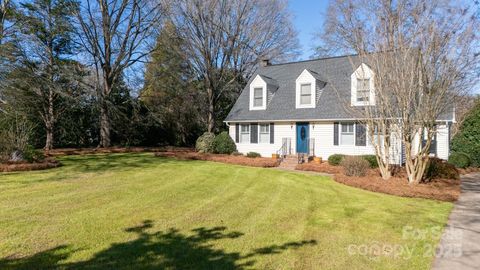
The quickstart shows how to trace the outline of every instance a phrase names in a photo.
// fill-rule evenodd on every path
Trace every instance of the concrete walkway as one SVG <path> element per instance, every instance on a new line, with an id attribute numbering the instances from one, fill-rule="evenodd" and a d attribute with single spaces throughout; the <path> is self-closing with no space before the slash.
<path id="1" fill-rule="evenodd" d="M 462 177 L 462 192 L 449 218 L 448 224 L 439 246 L 437 249 L 437 256 L 433 264 L 432 270 L 444 270 L 480 269 L 480 174 L 476 174 L 470 174 Z"/>

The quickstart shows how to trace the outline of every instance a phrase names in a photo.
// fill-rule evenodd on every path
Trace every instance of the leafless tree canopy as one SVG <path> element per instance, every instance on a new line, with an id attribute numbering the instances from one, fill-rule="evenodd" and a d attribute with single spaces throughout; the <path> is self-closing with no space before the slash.
<path id="1" fill-rule="evenodd" d="M 374 71 L 375 106 L 365 106 L 363 112 L 368 124 L 375 126 L 385 126 L 383 135 L 388 136 L 392 133 L 398 134 L 401 138 L 405 151 L 406 169 L 410 183 L 417 183 L 421 180 L 428 161 L 430 144 L 436 131 L 437 119 L 445 119 L 444 114 L 451 114 L 457 97 L 462 97 L 471 90 L 476 81 L 476 73 L 479 67 L 479 58 L 478 19 L 475 15 L 475 6 L 463 6 L 455 1 L 435 1 L 413 0 L 394 1 L 338 0 L 331 3 L 332 15 L 327 19 L 323 42 L 326 49 L 356 52 Z M 388 167 L 385 171 L 384 178 L 389 178 Z M 425 143 L 418 143 L 425 138 Z"/>
<path id="2" fill-rule="evenodd" d="M 248 77 L 252 72 L 259 59 L 264 58 L 280 60 L 296 56 L 297 41 L 295 32 L 290 22 L 290 15 L 287 11 L 285 1 L 267 1 L 235 0 L 228 1 L 220 0 L 180 0 L 175 2 L 172 11 L 173 20 L 176 24 L 183 39 L 187 42 L 185 50 L 192 66 L 203 82 L 208 98 L 208 129 L 210 133 L 214 128 L 216 103 L 228 86 L 242 76 Z"/>
<path id="3" fill-rule="evenodd" d="M 98 95 L 101 112 L 101 146 L 106 147 L 110 146 L 110 131 L 111 127 L 109 118 L 110 108 L 109 96 L 116 82 L 126 69 L 144 60 L 153 48 L 153 41 L 163 14 L 162 5 L 154 1 L 144 0 L 84 0 L 77 15 L 80 32 L 78 36 L 80 44 L 90 58 L 96 70 Z"/>

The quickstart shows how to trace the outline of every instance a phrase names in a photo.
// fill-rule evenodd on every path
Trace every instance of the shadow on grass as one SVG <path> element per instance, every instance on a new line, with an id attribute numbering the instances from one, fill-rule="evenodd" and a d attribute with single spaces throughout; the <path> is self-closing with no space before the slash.
<path id="1" fill-rule="evenodd" d="M 127 242 L 114 244 L 109 248 L 97 253 L 90 260 L 74 263 L 62 263 L 62 261 L 68 259 L 73 252 L 72 248 L 67 246 L 61 246 L 38 253 L 30 257 L 20 258 L 7 258 L 0 260 L 0 269 L 242 269 L 255 265 L 255 257 L 273 254 L 278 254 L 287 249 L 296 249 L 306 245 L 316 245 L 315 240 L 286 243 L 282 245 L 274 245 L 256 249 L 244 255 L 237 252 L 228 252 L 214 247 L 213 241 L 238 238 L 244 235 L 240 232 L 227 232 L 225 227 L 206 228 L 202 227 L 192 230 L 190 234 L 184 234 L 175 229 L 151 233 L 147 231 L 152 225 L 152 221 L 146 219 L 142 225 L 126 229 L 125 231 L 137 234 L 137 239 Z"/>
<path id="2" fill-rule="evenodd" d="M 149 166 L 164 163 L 170 163 L 175 162 L 175 160 L 166 158 L 159 158 L 155 157 L 151 154 L 136 154 L 129 153 L 125 154 L 107 154 L 91 155 L 68 157 L 63 162 L 69 170 L 82 173 L 99 173 L 107 171 L 120 170 L 128 170 L 148 167 Z"/>
<path id="3" fill-rule="evenodd" d="M 102 154 L 78 156 L 68 156 L 61 159 L 62 166 L 57 168 L 47 170 L 27 172 L 16 172 L 8 173 L 9 176 L 17 176 L 21 177 L 25 175 L 25 173 L 31 173 L 35 174 L 35 177 L 26 177 L 19 179 L 13 179 L 9 181 L 2 181 L 1 184 L 15 184 L 23 181 L 25 184 L 29 184 L 43 182 L 49 182 L 62 181 L 73 177 L 77 177 L 81 174 L 99 174 L 107 172 L 115 172 L 126 171 L 145 168 L 150 168 L 157 165 L 164 164 L 180 164 L 176 159 L 155 157 L 151 154 L 145 153 L 126 153 L 124 154 Z"/>

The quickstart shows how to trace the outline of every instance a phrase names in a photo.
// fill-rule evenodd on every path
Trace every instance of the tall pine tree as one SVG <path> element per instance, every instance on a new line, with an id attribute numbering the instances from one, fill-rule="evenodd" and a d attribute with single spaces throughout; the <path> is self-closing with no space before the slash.
<path id="1" fill-rule="evenodd" d="M 141 101 L 145 103 L 155 118 L 161 125 L 164 132 L 163 136 L 169 144 L 184 145 L 192 144 L 200 133 L 202 125 L 200 115 L 203 115 L 201 106 L 204 96 L 200 90 L 200 84 L 192 72 L 182 48 L 184 42 L 177 34 L 174 24 L 167 23 L 158 38 L 155 51 L 152 53 L 150 61 L 146 68 L 145 79 L 145 86 L 141 94 Z"/>
<path id="2" fill-rule="evenodd" d="M 22 51 L 22 66 L 17 70 L 19 74 L 17 86 L 23 86 L 20 90 L 24 91 L 26 95 L 30 95 L 30 100 L 34 102 L 34 107 L 42 120 L 46 135 L 44 150 L 49 150 L 53 148 L 54 140 L 55 125 L 61 112 L 57 102 L 65 93 L 64 89 L 66 80 L 73 75 L 69 59 L 74 54 L 74 45 L 73 38 L 74 28 L 72 19 L 79 4 L 73 0 L 34 0 L 22 3 L 18 13 L 18 27 L 24 36 L 21 43 Z M 22 76 L 28 79 L 21 82 Z"/>

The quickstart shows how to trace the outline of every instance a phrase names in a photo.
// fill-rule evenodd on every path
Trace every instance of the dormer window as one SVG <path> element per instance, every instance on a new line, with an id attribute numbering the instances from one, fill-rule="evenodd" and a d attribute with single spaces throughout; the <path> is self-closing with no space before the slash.
<path id="1" fill-rule="evenodd" d="M 250 101 L 249 110 L 266 110 L 268 103 L 275 92 L 278 88 L 276 81 L 266 76 L 261 75 L 257 75 L 250 84 L 250 90 L 249 97 Z"/>
<path id="2" fill-rule="evenodd" d="M 254 98 L 253 107 L 257 107 L 256 108 L 264 106 L 263 105 L 263 88 L 254 88 Z"/>
<path id="3" fill-rule="evenodd" d="M 311 84 L 301 84 L 300 89 L 300 105 L 310 105 L 312 102 L 312 91 Z"/>
<path id="4" fill-rule="evenodd" d="M 357 79 L 357 94 L 356 96 L 357 102 L 368 102 L 370 98 L 370 79 Z"/>
<path id="5" fill-rule="evenodd" d="M 355 71 L 351 76 L 351 106 L 370 106 L 375 105 L 374 76 L 374 73 L 366 64 L 362 63 Z"/>
<path id="6" fill-rule="evenodd" d="M 316 104 L 317 96 L 317 86 L 325 85 L 317 78 L 320 75 L 316 73 L 306 69 L 296 78 L 296 109 L 303 108 L 315 108 Z"/>

